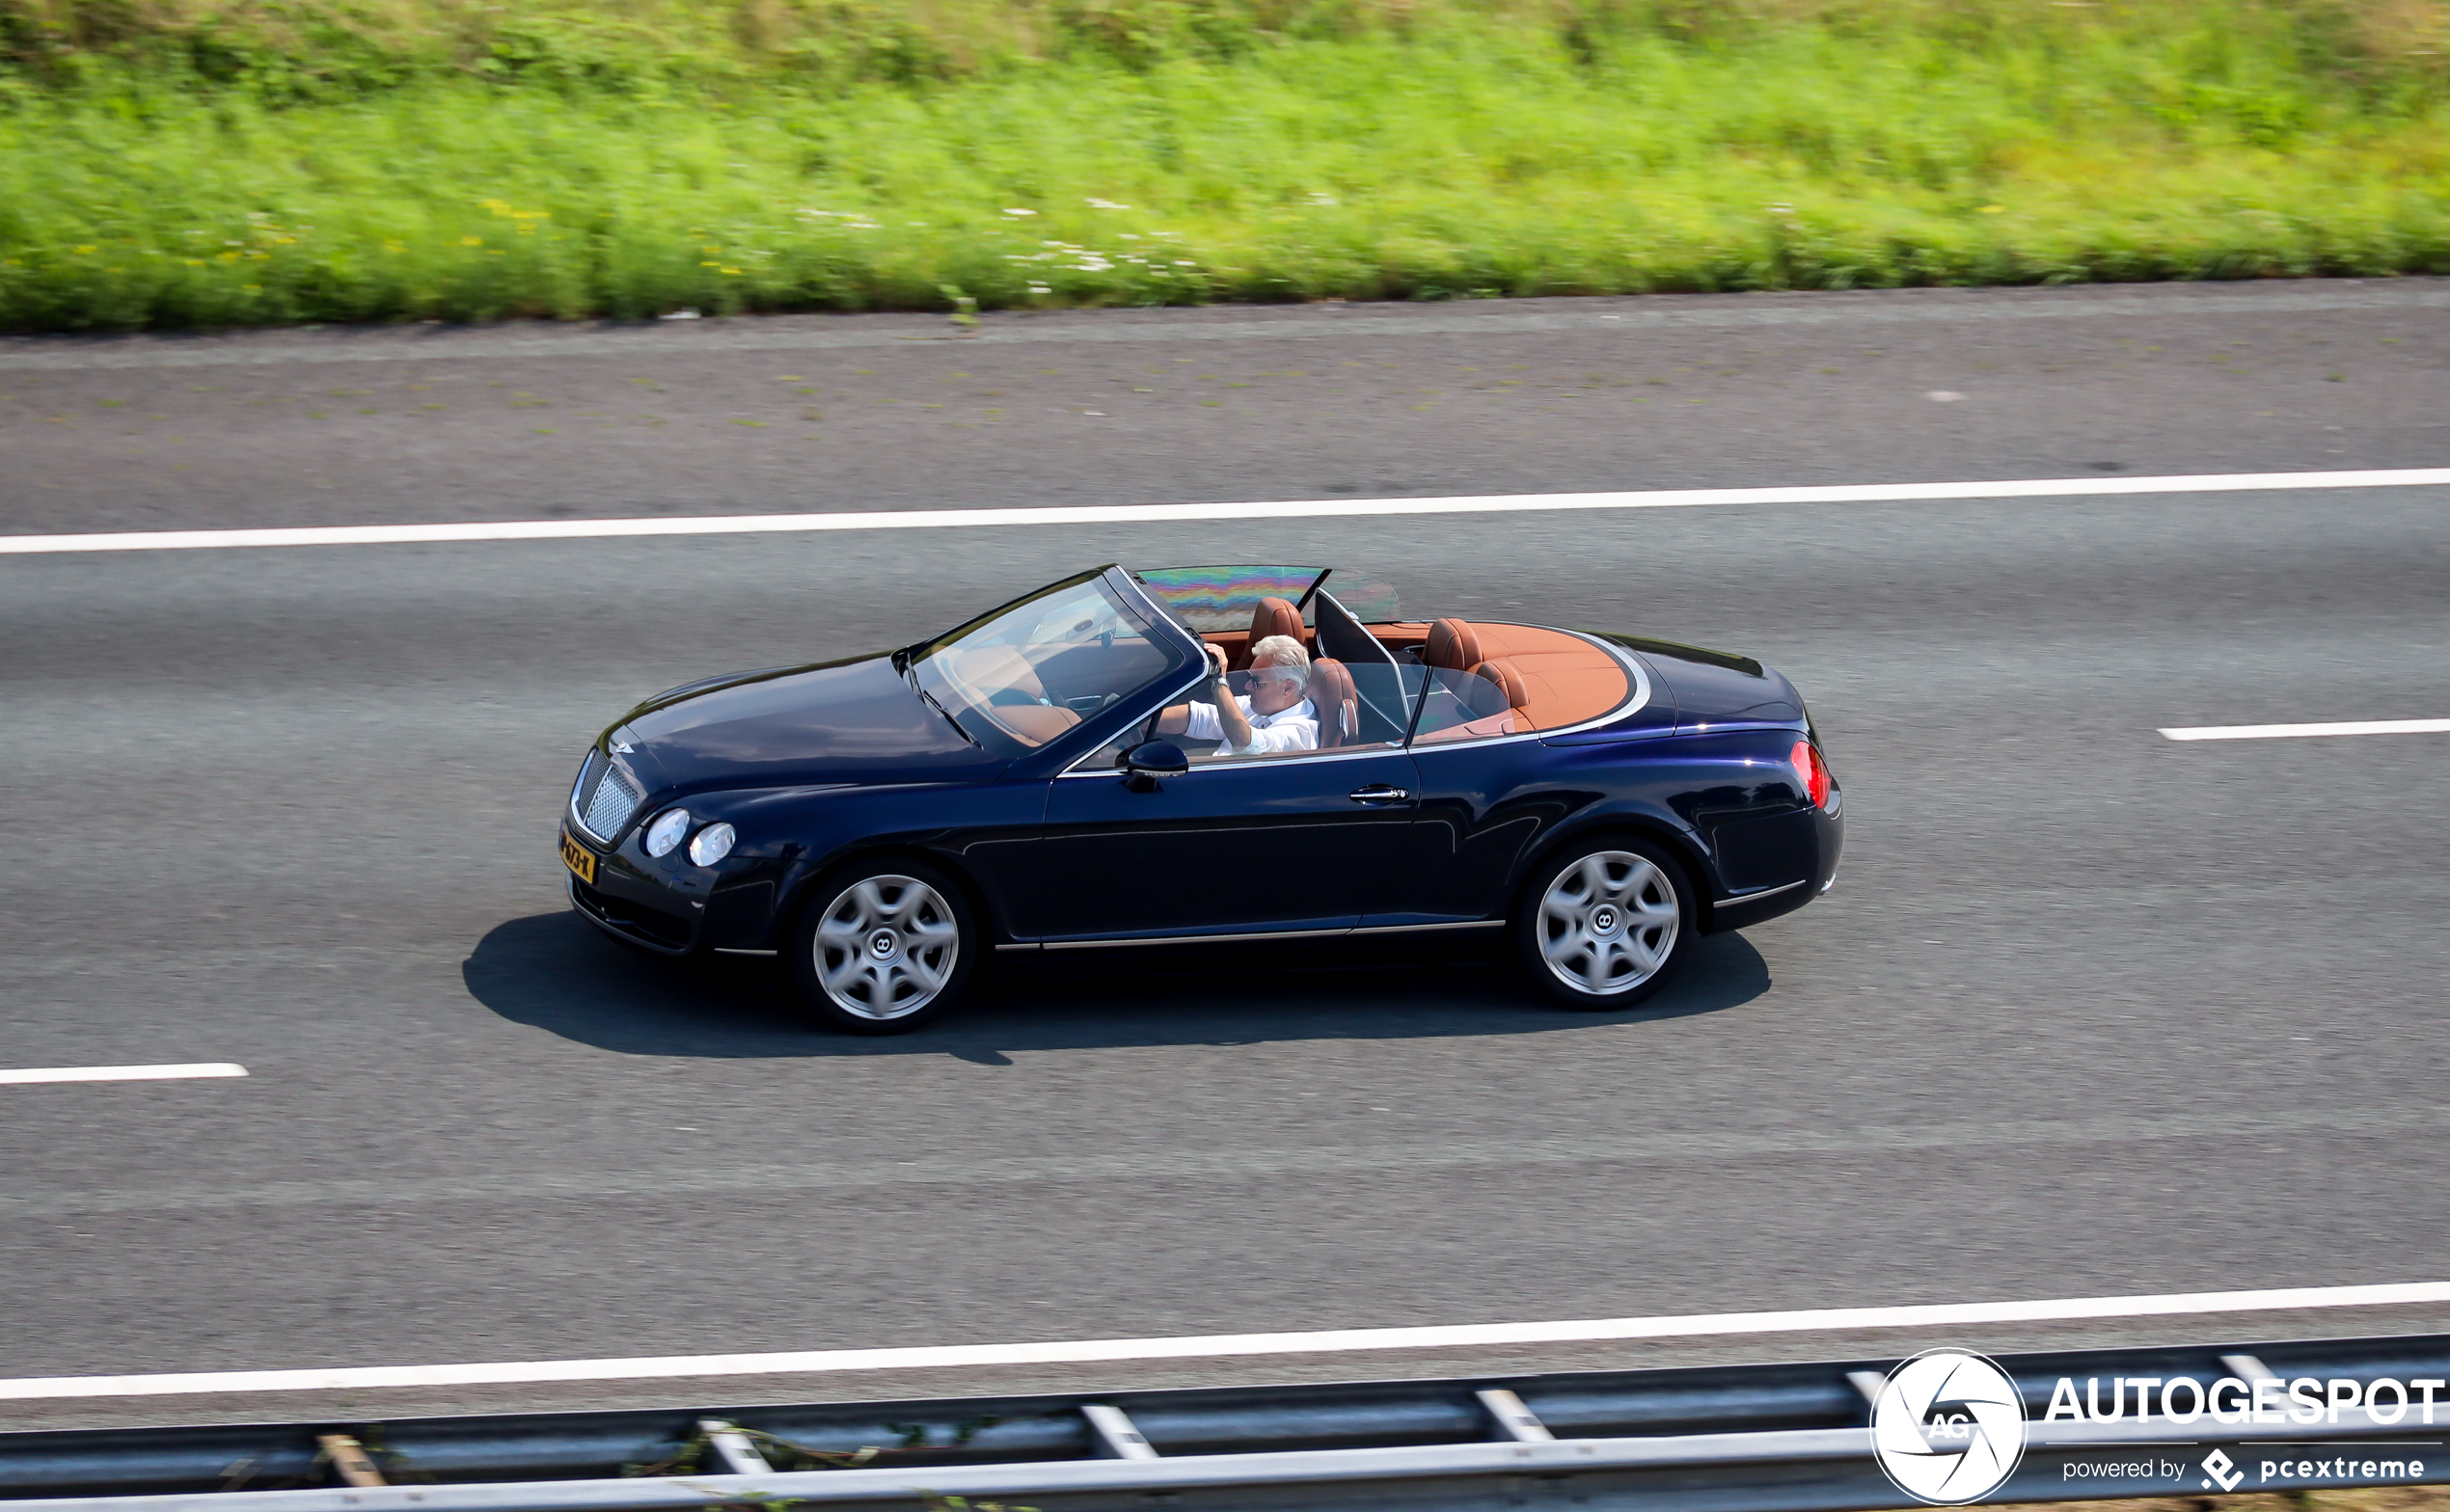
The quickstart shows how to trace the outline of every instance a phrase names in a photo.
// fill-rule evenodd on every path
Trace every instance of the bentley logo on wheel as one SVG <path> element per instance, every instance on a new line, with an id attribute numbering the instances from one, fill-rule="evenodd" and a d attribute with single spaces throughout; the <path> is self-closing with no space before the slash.
<path id="1" fill-rule="evenodd" d="M 1978 1500 L 2004 1484 L 2017 1467 L 2026 1444 L 2026 1421 L 2020 1391 L 2005 1371 L 1983 1355 L 1952 1349 L 1934 1349 L 1903 1362 L 1887 1376 L 1872 1409 L 1872 1448 L 1884 1472 L 1898 1489 L 1919 1501 L 1935 1505 L 1961 1505 Z"/>

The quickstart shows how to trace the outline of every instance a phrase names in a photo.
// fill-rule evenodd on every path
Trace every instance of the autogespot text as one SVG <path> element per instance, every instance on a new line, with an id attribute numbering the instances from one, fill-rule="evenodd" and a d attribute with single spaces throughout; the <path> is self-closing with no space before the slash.
<path id="1" fill-rule="evenodd" d="M 2374 1424 L 2398 1424 L 2412 1410 L 2421 1414 L 2421 1424 L 2435 1424 L 2436 1405 L 2450 1414 L 2450 1398 L 2436 1401 L 2446 1383 L 2441 1379 L 2396 1380 L 2382 1377 L 2368 1383 L 2350 1379 L 2265 1378 L 2250 1383 L 2238 1377 L 2222 1377 L 2208 1386 L 2191 1378 L 2111 1377 L 2105 1404 L 2101 1378 L 2087 1378 L 2081 1400 L 2073 1378 L 2059 1378 L 2044 1420 L 2112 1421 L 2160 1418 L 2176 1424 L 2190 1424 L 2207 1417 L 2219 1424 L 2338 1423 L 2341 1410 L 2361 1408 Z"/>

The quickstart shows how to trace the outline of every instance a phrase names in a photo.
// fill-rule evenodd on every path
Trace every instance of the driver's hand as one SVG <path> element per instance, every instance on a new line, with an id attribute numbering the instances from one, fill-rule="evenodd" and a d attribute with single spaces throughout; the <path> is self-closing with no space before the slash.
<path id="1" fill-rule="evenodd" d="M 1227 658 L 1221 648 L 1212 643 L 1208 643 L 1204 645 L 1211 669 L 1211 676 L 1219 680 L 1227 676 Z"/>

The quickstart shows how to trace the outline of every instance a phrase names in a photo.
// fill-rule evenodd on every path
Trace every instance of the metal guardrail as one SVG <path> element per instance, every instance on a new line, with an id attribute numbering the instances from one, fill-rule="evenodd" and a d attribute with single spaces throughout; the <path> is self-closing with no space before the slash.
<path id="1" fill-rule="evenodd" d="M 1348 1512 L 1400 1502 L 1409 1512 L 1549 1504 L 1606 1512 L 1843 1512 L 1907 1503 L 1875 1465 L 1865 1425 L 1869 1399 L 1893 1360 L 1825 1364 L 936 1401 L 418 1418 L 372 1422 L 32 1432 L 0 1435 L 0 1503 L 10 1512 L 585 1512 L 594 1509 L 771 1508 L 797 1501 L 881 1512 L 955 1498 L 1024 1501 L 1038 1512 L 1184 1512 L 1250 1508 Z M 2027 1396 L 2028 1450 L 1993 1502 L 2197 1492 L 2197 1461 L 2221 1446 L 2249 1475 L 2276 1456 L 2289 1490 L 2450 1479 L 2450 1390 L 2429 1414 L 2408 1410 L 2392 1420 L 2345 1405 L 2304 1423 L 2047 1420 L 2058 1379 L 2277 1377 L 2357 1381 L 2450 1378 L 2450 1336 L 2092 1351 L 2001 1357 Z M 2364 1461 L 2416 1468 L 2377 1480 Z"/>

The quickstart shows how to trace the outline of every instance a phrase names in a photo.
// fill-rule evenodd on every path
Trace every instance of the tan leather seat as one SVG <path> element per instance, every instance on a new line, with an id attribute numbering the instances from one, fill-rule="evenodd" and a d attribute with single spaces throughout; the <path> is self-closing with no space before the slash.
<path id="1" fill-rule="evenodd" d="M 1339 660 L 1323 659 L 1312 662 L 1308 696 L 1319 717 L 1319 745 L 1322 750 L 1341 747 L 1357 742 L 1359 727 L 1358 694 L 1348 668 Z"/>
<path id="2" fill-rule="evenodd" d="M 1281 598 L 1271 596 L 1260 599 L 1254 607 L 1250 630 L 1243 645 L 1233 653 L 1228 667 L 1233 670 L 1246 670 L 1251 663 L 1251 648 L 1266 636 L 1282 634 L 1306 645 L 1307 637 L 1300 614 L 1292 603 Z"/>
<path id="3" fill-rule="evenodd" d="M 1479 662 L 1471 669 L 1464 687 L 1456 690 L 1469 716 L 1456 723 L 1425 732 L 1421 738 L 1426 742 L 1484 739 L 1521 733 L 1528 724 L 1523 713 L 1534 697 L 1528 681 L 1509 661 L 1497 660 Z"/>
<path id="4" fill-rule="evenodd" d="M 985 715 L 1023 743 L 1031 747 L 1042 746 L 1080 722 L 1080 717 L 1074 710 L 1061 706 L 1021 704 L 991 707 Z"/>
<path id="5" fill-rule="evenodd" d="M 1483 661 L 1471 669 L 1471 675 L 1494 684 L 1502 692 L 1509 710 L 1524 710 L 1530 708 L 1531 692 L 1527 681 L 1511 662 L 1504 660 Z"/>
<path id="6" fill-rule="evenodd" d="M 1428 666 L 1445 668 L 1459 672 L 1468 672 L 1484 661 L 1479 634 L 1469 623 L 1459 619 L 1444 618 L 1431 623 L 1422 659 Z"/>

